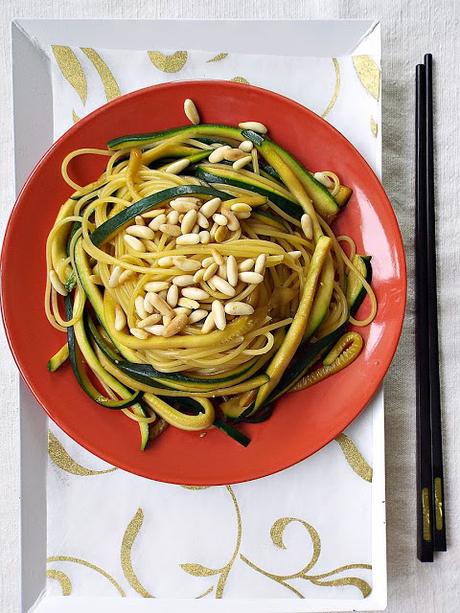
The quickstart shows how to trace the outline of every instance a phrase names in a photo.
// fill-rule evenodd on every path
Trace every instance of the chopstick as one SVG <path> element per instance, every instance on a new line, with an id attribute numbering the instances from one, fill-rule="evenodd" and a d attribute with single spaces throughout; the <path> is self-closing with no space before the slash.
<path id="1" fill-rule="evenodd" d="M 416 208 L 415 230 L 416 246 L 416 408 L 417 434 L 417 556 L 423 562 L 433 561 L 433 551 L 446 551 L 443 465 L 442 458 L 442 430 L 440 396 L 437 309 L 436 250 L 434 199 L 433 113 L 432 100 L 432 55 L 426 54 L 423 65 L 419 64 L 416 68 Z"/>
<path id="2" fill-rule="evenodd" d="M 432 461 L 434 508 L 434 551 L 446 551 L 446 539 L 444 497 L 443 457 L 442 450 L 442 428 L 439 369 L 438 321 L 437 304 L 436 245 L 435 214 L 434 181 L 433 128 L 433 98 L 432 55 L 427 53 L 424 57 L 425 75 L 426 109 L 426 203 L 427 249 L 427 298 L 428 320 L 428 343 L 430 404 L 431 418 Z"/>
<path id="3" fill-rule="evenodd" d="M 420 561 L 425 562 L 433 561 L 433 545 L 432 524 L 433 512 L 432 489 L 431 430 L 428 371 L 427 304 L 426 277 L 427 268 L 426 261 L 427 244 L 426 225 L 426 112 L 425 68 L 420 63 L 416 68 L 416 122 L 415 127 L 416 149 L 415 220 L 415 256 L 416 260 L 415 295 L 416 328 L 415 332 L 416 364 L 416 462 L 417 494 L 416 498 L 417 510 L 417 556 Z"/>

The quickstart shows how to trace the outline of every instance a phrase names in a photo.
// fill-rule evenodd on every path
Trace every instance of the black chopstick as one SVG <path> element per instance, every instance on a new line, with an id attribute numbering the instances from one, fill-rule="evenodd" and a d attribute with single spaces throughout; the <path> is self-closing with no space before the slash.
<path id="1" fill-rule="evenodd" d="M 436 251 L 434 181 L 433 128 L 433 96 L 432 55 L 427 53 L 424 57 L 425 77 L 426 111 L 425 115 L 426 163 L 426 241 L 427 253 L 426 266 L 428 344 L 428 369 L 431 424 L 432 458 L 432 480 L 434 517 L 433 525 L 434 551 L 446 551 L 446 540 L 443 467 L 441 405 L 440 396 L 437 298 Z"/>
<path id="2" fill-rule="evenodd" d="M 415 229 L 415 250 L 416 268 L 415 291 L 416 325 L 415 335 L 416 343 L 416 430 L 417 522 L 417 555 L 419 560 L 423 562 L 433 561 L 433 536 L 432 532 L 433 514 L 431 438 L 431 421 L 429 395 L 427 322 L 428 318 L 427 307 L 426 274 L 427 269 L 426 204 L 426 114 L 425 69 L 420 63 L 416 68 L 416 112 L 415 135 L 416 140 Z"/>

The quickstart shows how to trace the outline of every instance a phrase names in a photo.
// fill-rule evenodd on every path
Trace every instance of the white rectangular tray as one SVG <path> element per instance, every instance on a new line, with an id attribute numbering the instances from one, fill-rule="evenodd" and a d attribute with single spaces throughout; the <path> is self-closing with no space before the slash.
<path id="1" fill-rule="evenodd" d="M 20 19 L 12 23 L 13 85 L 16 192 L 20 190 L 35 163 L 52 143 L 53 123 L 51 83 L 48 61 L 41 48 L 51 43 L 115 49 L 119 40 L 124 49 L 148 48 L 154 39 L 157 47 L 169 48 L 171 30 L 185 48 L 193 46 L 198 38 L 203 51 L 224 48 L 230 52 L 290 55 L 337 56 L 351 53 L 372 30 L 378 37 L 379 23 L 370 20 L 282 21 L 238 20 L 34 20 Z M 104 611 L 153 611 L 172 612 L 184 607 L 185 601 L 127 599 L 47 598 L 42 600 L 46 579 L 46 503 L 47 417 L 22 381 L 19 389 L 21 450 L 21 611 L 59 612 Z M 386 606 L 386 576 L 383 395 L 381 390 L 374 399 L 373 426 L 373 527 L 372 558 L 374 583 L 372 594 L 355 608 L 361 610 L 383 610 Z M 187 611 L 256 612 L 262 613 L 296 611 L 345 611 L 349 603 L 338 600 L 256 600 L 186 601 Z M 376 169 L 380 174 L 380 160 Z"/>

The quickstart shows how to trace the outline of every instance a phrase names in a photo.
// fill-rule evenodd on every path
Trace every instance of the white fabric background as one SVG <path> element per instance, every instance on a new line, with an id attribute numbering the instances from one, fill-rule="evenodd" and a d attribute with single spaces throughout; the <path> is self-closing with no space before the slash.
<path id="1" fill-rule="evenodd" d="M 436 126 L 437 159 L 440 309 L 443 398 L 446 430 L 445 441 L 449 542 L 449 553 L 441 554 L 434 565 L 420 565 L 415 557 L 415 506 L 414 469 L 415 429 L 413 359 L 413 307 L 411 286 L 404 336 L 386 383 L 386 413 L 389 612 L 394 613 L 452 613 L 458 609 L 460 586 L 460 558 L 458 509 L 460 504 L 460 450 L 457 442 L 460 436 L 460 417 L 458 413 L 457 373 L 459 369 L 458 344 L 459 325 L 457 303 L 459 296 L 457 277 L 460 261 L 458 248 L 457 192 L 460 181 L 458 166 L 459 151 L 457 102 L 460 92 L 458 77 L 460 4 L 454 0 L 420 1 L 416 0 L 301 0 L 219 1 L 183 2 L 179 0 L 158 0 L 154 3 L 147 0 L 81 0 L 77 3 L 67 0 L 3 0 L 1 4 L 0 33 L 0 209 L 2 233 L 13 194 L 13 165 L 11 129 L 9 22 L 13 17 L 154 17 L 379 18 L 382 23 L 384 84 L 383 93 L 384 184 L 395 207 L 405 236 L 410 274 L 413 270 L 413 68 L 427 50 L 433 52 L 437 61 Z M 3 338 L 0 347 L 1 391 L 0 448 L 0 610 L 5 613 L 17 612 L 19 571 L 18 562 L 18 442 L 17 373 Z"/>

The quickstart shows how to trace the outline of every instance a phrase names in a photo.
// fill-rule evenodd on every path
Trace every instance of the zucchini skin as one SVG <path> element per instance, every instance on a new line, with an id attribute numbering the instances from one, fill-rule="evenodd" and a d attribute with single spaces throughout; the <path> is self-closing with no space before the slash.
<path id="1" fill-rule="evenodd" d="M 95 229 L 91 236 L 91 240 L 95 246 L 100 246 L 105 242 L 110 239 L 118 232 L 125 227 L 137 216 L 160 205 L 166 201 L 180 196 L 195 195 L 200 195 L 213 197 L 218 197 L 224 200 L 233 199 L 231 195 L 222 192 L 210 187 L 195 185 L 184 185 L 166 189 L 146 197 L 138 201 L 106 221 Z"/>
<path id="2" fill-rule="evenodd" d="M 104 397 L 91 383 L 88 379 L 83 370 L 83 365 L 78 353 L 79 349 L 75 334 L 74 327 L 70 326 L 67 330 L 67 342 L 69 353 L 69 359 L 75 376 L 80 386 L 89 397 L 100 405 L 110 409 L 119 409 L 131 407 L 135 404 L 142 394 L 139 392 L 131 394 L 129 398 L 120 400 L 114 400 Z M 67 319 L 72 319 L 73 307 L 71 299 L 68 294 L 64 299 Z M 127 393 L 130 391 L 125 388 Z"/>
<path id="3" fill-rule="evenodd" d="M 219 171 L 214 172 L 208 167 L 198 165 L 195 170 L 195 176 L 200 179 L 209 183 L 227 184 L 236 187 L 242 188 L 265 196 L 276 205 L 292 217 L 298 220 L 300 220 L 304 212 L 302 208 L 296 203 L 268 188 L 253 182 L 228 178 L 223 174 L 219 174 Z"/>

